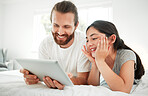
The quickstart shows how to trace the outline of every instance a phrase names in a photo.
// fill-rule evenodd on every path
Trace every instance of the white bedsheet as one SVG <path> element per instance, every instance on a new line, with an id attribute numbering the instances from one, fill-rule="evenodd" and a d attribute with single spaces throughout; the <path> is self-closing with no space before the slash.
<path id="1" fill-rule="evenodd" d="M 47 88 L 47 86 L 42 83 L 37 84 L 33 85 L 26 85 L 23 79 L 23 75 L 17 70 L 15 71 L 8 71 L 0 72 L 0 96 L 148 96 L 148 76 L 146 73 L 145 77 L 144 75 L 139 85 L 134 90 L 131 94 L 127 94 L 122 92 L 112 91 L 110 89 L 100 86 L 97 87 L 89 85 L 75 85 L 74 87 L 70 87 L 66 86 L 64 89 L 64 90 L 53 89 Z"/>

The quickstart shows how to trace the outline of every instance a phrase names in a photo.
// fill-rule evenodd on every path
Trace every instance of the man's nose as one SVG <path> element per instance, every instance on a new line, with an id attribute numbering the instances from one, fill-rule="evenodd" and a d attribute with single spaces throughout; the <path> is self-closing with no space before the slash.
<path id="1" fill-rule="evenodd" d="M 60 35 L 63 35 L 65 33 L 63 28 L 61 26 L 58 31 L 59 36 Z"/>

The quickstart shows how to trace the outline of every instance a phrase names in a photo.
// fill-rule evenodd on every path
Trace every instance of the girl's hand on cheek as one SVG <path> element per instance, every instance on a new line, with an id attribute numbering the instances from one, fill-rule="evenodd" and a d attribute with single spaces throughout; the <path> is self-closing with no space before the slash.
<path id="1" fill-rule="evenodd" d="M 97 48 L 95 54 L 95 60 L 98 61 L 105 61 L 105 59 L 108 55 L 109 53 L 109 49 L 110 49 L 108 45 L 108 41 L 107 37 L 101 36 L 101 40 L 99 40 Z"/>

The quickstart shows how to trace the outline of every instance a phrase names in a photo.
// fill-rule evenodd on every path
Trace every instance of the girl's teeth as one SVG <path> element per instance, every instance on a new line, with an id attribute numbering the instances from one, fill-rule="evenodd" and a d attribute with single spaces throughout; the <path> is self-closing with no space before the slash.
<path id="1" fill-rule="evenodd" d="M 96 49 L 91 49 L 91 51 L 94 51 Z"/>

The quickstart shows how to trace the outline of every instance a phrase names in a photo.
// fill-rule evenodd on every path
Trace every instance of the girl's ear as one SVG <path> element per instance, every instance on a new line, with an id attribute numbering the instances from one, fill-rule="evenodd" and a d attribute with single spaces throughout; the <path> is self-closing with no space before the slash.
<path id="1" fill-rule="evenodd" d="M 111 44 L 115 43 L 116 39 L 116 35 L 114 34 L 110 36 L 109 39 L 109 44 Z"/>

